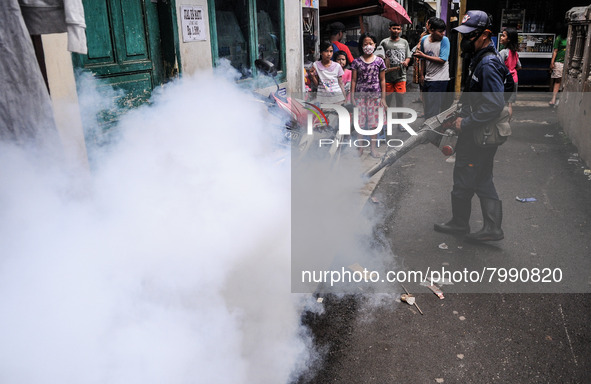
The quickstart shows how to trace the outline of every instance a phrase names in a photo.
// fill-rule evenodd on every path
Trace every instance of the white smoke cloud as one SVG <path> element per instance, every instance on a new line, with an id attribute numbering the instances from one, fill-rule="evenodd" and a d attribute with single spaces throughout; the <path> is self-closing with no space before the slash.
<path id="1" fill-rule="evenodd" d="M 288 153 L 277 145 L 280 129 L 269 124 L 264 109 L 228 81 L 212 75 L 202 75 L 167 85 L 153 99 L 152 104 L 130 112 L 118 123 L 118 143 L 95 151 L 92 175 L 73 172 L 71 168 L 5 143 L 0 145 L 0 312 L 0 382 L 5 383 L 232 383 L 288 383 L 298 365 L 304 365 L 309 353 L 308 340 L 300 326 L 302 297 L 290 293 L 290 178 Z M 102 100 L 87 105 L 104 105 Z"/>

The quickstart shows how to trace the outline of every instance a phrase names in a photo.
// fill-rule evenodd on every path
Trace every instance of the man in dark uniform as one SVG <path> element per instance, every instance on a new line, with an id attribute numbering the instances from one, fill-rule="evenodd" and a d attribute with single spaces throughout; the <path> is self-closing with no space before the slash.
<path id="1" fill-rule="evenodd" d="M 484 12 L 475 10 L 467 12 L 460 26 L 453 28 L 462 34 L 461 46 L 463 54 L 472 54 L 469 77 L 460 101 L 462 109 L 455 123 L 455 128 L 458 133 L 458 140 L 456 148 L 456 158 L 453 175 L 453 188 L 451 194 L 453 219 L 443 224 L 435 224 L 434 229 L 440 232 L 458 234 L 467 234 L 465 239 L 472 242 L 495 241 L 503 239 L 504 234 L 501 228 L 502 214 L 502 204 L 497 194 L 493 181 L 493 165 L 497 147 L 481 147 L 476 145 L 473 135 L 473 128 L 493 122 L 499 117 L 505 105 L 504 93 L 508 70 L 500 59 L 492 41 L 492 19 Z M 475 233 L 470 233 L 469 221 L 471 213 L 471 200 L 475 192 L 479 196 L 484 224 L 483 228 Z"/>

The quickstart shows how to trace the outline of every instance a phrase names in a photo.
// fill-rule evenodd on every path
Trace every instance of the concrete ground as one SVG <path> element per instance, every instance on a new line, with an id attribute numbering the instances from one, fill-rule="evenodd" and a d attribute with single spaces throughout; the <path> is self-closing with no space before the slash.
<path id="1" fill-rule="evenodd" d="M 499 150 L 495 159 L 495 183 L 504 205 L 504 240 L 486 245 L 465 244 L 461 238 L 433 232 L 433 223 L 446 221 L 450 215 L 449 196 L 453 166 L 430 144 L 418 147 L 388 169 L 371 190 L 374 199 L 367 203 L 381 213 L 375 235 L 385 240 L 390 251 L 389 268 L 399 270 L 419 270 L 445 268 L 450 270 L 494 268 L 540 269 L 561 270 L 560 282 L 522 284 L 510 283 L 441 285 L 445 298 L 440 299 L 423 285 L 404 284 L 416 297 L 423 315 L 414 307 L 398 301 L 401 286 L 393 285 L 388 300 L 376 306 L 372 295 L 329 296 L 324 298 L 325 311 L 323 315 L 306 315 L 304 320 L 314 336 L 318 348 L 324 352 L 322 361 L 299 382 L 325 383 L 591 383 L 591 294 L 591 262 L 589 258 L 591 243 L 591 181 L 573 147 L 558 125 L 555 111 L 547 107 L 544 93 L 528 97 L 522 94 L 515 108 L 512 137 Z M 473 201 L 472 228 L 477 230 L 482 224 L 479 206 L 476 197 Z M 536 198 L 536 202 L 520 203 L 515 196 Z"/>

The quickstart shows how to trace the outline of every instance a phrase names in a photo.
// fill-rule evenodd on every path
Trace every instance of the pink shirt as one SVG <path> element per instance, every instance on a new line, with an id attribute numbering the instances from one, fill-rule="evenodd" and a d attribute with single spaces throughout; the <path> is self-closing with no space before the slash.
<path id="1" fill-rule="evenodd" d="M 346 84 L 350 82 L 351 82 L 352 76 L 352 71 L 348 69 L 344 70 L 344 75 L 343 73 L 342 80 L 345 85 Z"/>
<path id="2" fill-rule="evenodd" d="M 511 74 L 513 78 L 515 83 L 519 82 L 518 81 L 518 76 L 517 72 L 516 67 L 518 67 L 519 58 L 517 52 L 509 51 L 508 57 L 505 61 L 505 63 Z"/>

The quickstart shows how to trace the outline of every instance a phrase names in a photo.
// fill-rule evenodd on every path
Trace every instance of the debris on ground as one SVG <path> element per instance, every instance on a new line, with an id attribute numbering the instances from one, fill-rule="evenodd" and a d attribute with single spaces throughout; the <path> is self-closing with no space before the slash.
<path id="1" fill-rule="evenodd" d="M 590 176 L 591 174 L 591 169 L 585 169 L 584 171 L 584 175 L 586 176 Z"/>
<path id="2" fill-rule="evenodd" d="M 568 159 L 568 162 L 578 162 L 580 161 L 579 156 L 579 154 L 577 153 L 574 153 L 570 155 L 572 156 Z"/>
<path id="3" fill-rule="evenodd" d="M 555 136 L 552 134 L 545 134 L 544 137 L 548 138 L 552 138 Z"/>
<path id="4" fill-rule="evenodd" d="M 378 198 L 372 196 L 371 198 L 371 202 L 375 204 L 378 204 L 379 203 L 379 199 L 376 199 Z"/>
<path id="5" fill-rule="evenodd" d="M 446 250 L 448 249 L 448 245 L 446 243 L 442 243 L 437 246 L 441 249 Z"/>
<path id="6" fill-rule="evenodd" d="M 529 202 L 533 202 L 537 201 L 537 199 L 532 197 L 522 198 L 521 198 L 518 196 L 516 196 L 516 200 L 523 203 Z"/>
<path id="7" fill-rule="evenodd" d="M 317 303 L 322 303 L 323 302 L 323 298 L 322 297 L 318 297 L 317 299 Z"/>
<path id="8" fill-rule="evenodd" d="M 404 290 L 407 293 L 401 295 L 401 300 L 408 303 L 410 305 L 414 305 L 417 309 L 421 315 L 425 315 L 424 314 L 416 302 L 416 300 L 414 296 L 410 294 L 406 288 L 401 284 L 401 286 Z"/>
<path id="9" fill-rule="evenodd" d="M 444 299 L 443 291 L 436 285 L 434 284 L 426 287 L 428 288 L 440 298 L 438 299 Z"/>
<path id="10" fill-rule="evenodd" d="M 401 301 L 408 303 L 410 305 L 414 305 L 415 303 L 415 297 L 412 295 L 402 294 L 401 297 Z"/>
<path id="11" fill-rule="evenodd" d="M 363 273 L 364 272 L 364 268 L 360 265 L 357 263 L 351 264 L 353 265 L 348 266 L 349 269 L 355 272 L 355 271 Z"/>
<path id="12" fill-rule="evenodd" d="M 437 284 L 442 285 L 454 285 L 454 283 L 450 280 L 452 279 L 442 278 L 437 280 Z M 427 287 L 435 284 L 431 278 L 430 281 L 425 280 L 420 283 L 421 286 L 423 286 Z M 443 264 L 449 265 L 449 263 L 445 263 Z"/>

